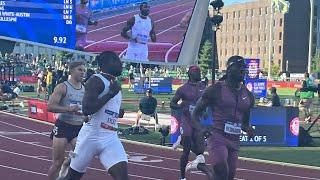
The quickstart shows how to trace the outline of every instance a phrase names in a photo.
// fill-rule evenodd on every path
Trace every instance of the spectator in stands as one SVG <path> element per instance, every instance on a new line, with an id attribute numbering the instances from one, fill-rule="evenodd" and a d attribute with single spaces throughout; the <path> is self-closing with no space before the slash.
<path id="1" fill-rule="evenodd" d="M 69 74 L 68 76 L 68 71 L 63 71 L 63 74 L 58 81 L 57 85 L 58 84 L 59 84 L 63 82 L 68 80 Z"/>
<path id="2" fill-rule="evenodd" d="M 309 90 L 308 89 L 308 83 L 305 79 L 302 83 L 302 88 L 300 90 L 300 96 L 299 109 L 304 113 L 305 117 L 305 122 L 310 122 L 311 120 L 311 107 L 314 95 L 314 92 Z"/>
<path id="3" fill-rule="evenodd" d="M 43 91 L 46 95 L 46 86 L 45 77 L 45 73 L 46 72 L 42 71 L 38 74 L 37 79 L 38 77 L 37 86 L 37 96 L 39 99 L 41 94 Z"/>
<path id="4" fill-rule="evenodd" d="M 157 107 L 157 102 L 156 98 L 152 97 L 152 90 L 150 87 L 146 92 L 146 96 L 141 99 L 139 103 L 139 110 L 137 114 L 136 123 L 135 121 L 135 126 L 140 126 L 139 121 L 142 115 L 147 115 L 155 118 L 156 123 L 156 127 L 158 127 L 158 117 L 156 109 Z"/>
<path id="5" fill-rule="evenodd" d="M 95 71 L 92 69 L 87 69 L 85 81 L 84 79 L 84 83 L 85 82 L 94 74 L 95 74 Z"/>
<path id="6" fill-rule="evenodd" d="M 274 87 L 273 87 L 270 89 L 271 93 L 271 100 L 269 104 L 267 105 L 269 106 L 276 107 L 281 106 L 280 99 L 277 93 L 277 89 Z"/>
<path id="7" fill-rule="evenodd" d="M 46 83 L 47 87 L 47 94 L 48 92 L 47 97 L 48 97 L 52 94 L 53 90 L 53 83 L 52 85 L 53 81 L 53 69 L 50 65 L 47 69 Z"/>
<path id="8" fill-rule="evenodd" d="M 307 84 L 307 88 L 311 89 L 309 90 L 315 89 L 314 77 L 308 73 L 306 72 L 304 75 L 304 80 L 305 80 Z"/>
<path id="9" fill-rule="evenodd" d="M 203 77 L 201 81 L 204 85 L 206 88 L 208 86 L 208 82 L 209 82 L 208 78 L 206 77 L 206 73 L 203 73 Z"/>
<path id="10" fill-rule="evenodd" d="M 59 78 L 57 72 L 58 71 L 53 71 L 52 74 L 53 78 L 52 79 L 52 89 L 54 90 L 57 84 Z"/>
<path id="11" fill-rule="evenodd" d="M 3 101 L 9 101 L 14 99 L 18 97 L 18 96 L 13 90 L 10 86 L 8 82 L 6 82 L 2 81 L 0 84 L 0 100 Z"/>
<path id="12" fill-rule="evenodd" d="M 134 70 L 132 65 L 131 64 L 128 75 L 129 77 L 128 76 L 129 82 L 129 91 L 133 91 L 134 76 Z"/>

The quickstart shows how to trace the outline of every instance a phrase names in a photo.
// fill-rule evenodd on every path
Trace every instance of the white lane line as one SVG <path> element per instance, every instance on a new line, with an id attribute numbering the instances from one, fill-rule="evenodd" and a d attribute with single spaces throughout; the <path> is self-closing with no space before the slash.
<path id="1" fill-rule="evenodd" d="M 242 171 L 248 171 L 260 173 L 264 173 L 277 175 L 282 176 L 294 176 L 296 175 L 291 175 L 279 173 L 275 173 L 266 171 L 261 171 L 249 169 L 239 168 L 237 168 L 237 170 Z M 6 138 L 11 140 L 16 141 L 23 143 L 29 144 L 35 146 L 44 147 L 42 148 L 53 149 L 50 147 L 44 146 L 36 144 L 34 144 L 18 140 L 18 139 L 8 137 L 0 135 L 0 137 Z M 172 158 L 168 158 L 161 156 L 151 155 L 137 152 L 127 151 L 129 153 L 133 153 L 142 155 L 146 155 L 152 157 L 156 157 L 165 159 L 174 160 L 178 161 L 179 159 Z M 15 127 L 20 128 L 26 130 L 28 130 L 32 132 L 37 132 L 30 129 L 25 128 L 8 123 L 5 124 L 12 125 Z M 302 176 L 298 176 L 298 177 L 307 179 L 309 178 L 313 180 L 320 180 L 320 179 L 309 177 Z M 22 116 L 16 116 L 22 118 L 29 119 Z M 38 134 L 42 135 L 44 134 L 42 134 L 38 132 Z M 38 122 L 39 121 L 33 120 L 36 122 Z M 17 115 L 13 115 L 11 116 L 15 116 Z M 137 144 L 136 141 L 135 144 Z"/>
<path id="2" fill-rule="evenodd" d="M 14 170 L 25 172 L 39 175 L 46 176 L 48 175 L 46 174 L 42 173 L 28 170 L 24 169 L 17 168 L 9 166 L 3 165 L 0 164 L 0 168 L 1 167 Z"/>
<path id="3" fill-rule="evenodd" d="M 302 179 L 316 180 L 320 180 L 319 178 L 316 178 L 301 176 L 292 175 L 280 173 L 276 173 L 265 171 L 253 170 L 251 169 L 237 168 L 238 171 L 246 171 L 258 173 L 267 174 L 281 176 L 290 177 Z"/>
<path id="4" fill-rule="evenodd" d="M 16 155 L 19 156 L 31 158 L 39 160 L 51 162 L 51 160 L 49 159 L 41 158 L 41 156 L 32 156 L 24 154 L 14 152 L 10 151 L 5 151 L 7 150 L 0 149 L 0 152 L 3 152 Z M 142 178 L 142 179 L 159 180 L 163 180 L 161 179 L 156 178 L 141 176 L 133 174 L 129 174 L 129 176 L 134 177 Z M 88 167 L 88 169 L 99 171 L 106 172 L 106 170 L 97 168 Z M 20 170 L 22 169 L 16 168 L 14 169 Z M 31 172 L 33 171 L 28 171 Z M 45 175 L 47 176 L 46 173 Z M 13 168 L 12 166 L 11 168 Z M 42 174 L 41 172 L 40 174 Z M 26 171 L 27 173 L 27 170 Z"/>

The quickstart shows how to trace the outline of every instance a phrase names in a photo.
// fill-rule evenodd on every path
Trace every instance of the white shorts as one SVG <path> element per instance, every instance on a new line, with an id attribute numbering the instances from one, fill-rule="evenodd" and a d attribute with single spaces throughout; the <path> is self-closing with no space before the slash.
<path id="1" fill-rule="evenodd" d="M 127 156 L 125 152 L 124 148 L 117 135 L 118 134 L 110 134 L 110 136 L 103 136 L 102 138 L 100 133 L 96 133 L 93 131 L 87 131 L 86 128 L 82 128 L 79 133 L 77 139 L 76 146 L 74 151 L 74 155 L 71 159 L 70 167 L 76 171 L 82 173 L 84 173 L 94 157 L 98 156 L 100 161 L 103 165 L 107 171 L 116 164 L 120 162 L 128 162 Z"/>
<path id="2" fill-rule="evenodd" d="M 130 42 L 127 49 L 126 54 L 124 58 L 129 60 L 142 61 L 148 61 L 148 48 L 147 44 L 142 44 L 134 43 Z"/>

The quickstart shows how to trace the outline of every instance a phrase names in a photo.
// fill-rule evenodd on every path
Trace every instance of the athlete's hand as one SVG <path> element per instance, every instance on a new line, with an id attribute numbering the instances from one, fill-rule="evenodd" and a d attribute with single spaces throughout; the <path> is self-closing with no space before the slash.
<path id="1" fill-rule="evenodd" d="M 109 91 L 108 93 L 111 98 L 112 98 L 116 95 L 118 94 L 121 89 L 121 86 L 118 82 L 114 81 L 110 81 Z"/>
<path id="2" fill-rule="evenodd" d="M 202 135 L 207 138 L 212 135 L 212 129 L 209 127 L 203 126 L 202 130 L 201 131 Z"/>
<path id="3" fill-rule="evenodd" d="M 81 110 L 81 106 L 77 105 L 72 105 L 70 106 L 69 106 L 67 111 L 72 113 L 79 112 L 77 111 Z"/>
<path id="4" fill-rule="evenodd" d="M 89 116 L 85 116 L 84 118 L 84 122 L 86 122 L 86 123 L 90 121 L 90 117 Z"/>
<path id="5" fill-rule="evenodd" d="M 255 133 L 254 132 L 254 128 L 253 130 L 252 126 L 248 126 L 246 130 L 246 131 L 248 138 L 254 138 Z"/>

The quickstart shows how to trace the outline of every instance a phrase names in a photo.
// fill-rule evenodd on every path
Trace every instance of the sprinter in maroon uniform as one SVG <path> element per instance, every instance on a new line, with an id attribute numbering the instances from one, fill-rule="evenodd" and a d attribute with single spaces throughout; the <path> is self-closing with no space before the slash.
<path id="1" fill-rule="evenodd" d="M 211 131 L 212 135 L 208 140 L 209 146 L 209 163 L 212 163 L 213 167 L 212 171 L 214 175 L 214 180 L 233 180 L 235 176 L 238 157 L 239 145 L 240 143 L 239 138 L 242 130 L 246 132 L 250 138 L 253 136 L 253 130 L 249 122 L 250 109 L 254 104 L 254 98 L 252 94 L 243 83 L 244 77 L 246 72 L 244 60 L 241 56 L 232 56 L 227 63 L 227 75 L 225 80 L 217 82 L 217 83 L 207 88 L 201 98 L 197 103 L 192 116 L 192 126 L 199 131 L 205 132 L 207 130 L 200 125 L 199 120 L 203 111 L 208 107 L 211 107 L 213 111 L 213 115 L 214 123 Z M 193 167 L 198 165 L 197 161 L 192 162 Z"/>
<path id="2" fill-rule="evenodd" d="M 201 81 L 201 74 L 199 66 L 191 66 L 188 71 L 188 75 L 189 77 L 188 82 L 183 85 L 177 90 L 175 95 L 172 99 L 171 104 L 171 108 L 181 108 L 182 112 L 181 122 L 180 129 L 181 137 L 178 138 L 178 142 L 174 144 L 178 144 L 180 139 L 183 147 L 183 152 L 180 159 L 180 175 L 182 180 L 186 179 L 185 178 L 185 172 L 189 170 L 189 167 L 187 166 L 190 150 L 197 155 L 196 162 L 198 162 L 199 166 L 194 168 L 202 171 L 206 173 L 207 168 L 209 172 L 209 168 L 205 166 L 205 159 L 203 155 L 204 149 L 204 137 L 197 133 L 191 125 L 191 115 L 197 101 L 201 96 L 204 91 L 205 87 Z M 181 100 L 181 104 L 177 103 Z"/>

